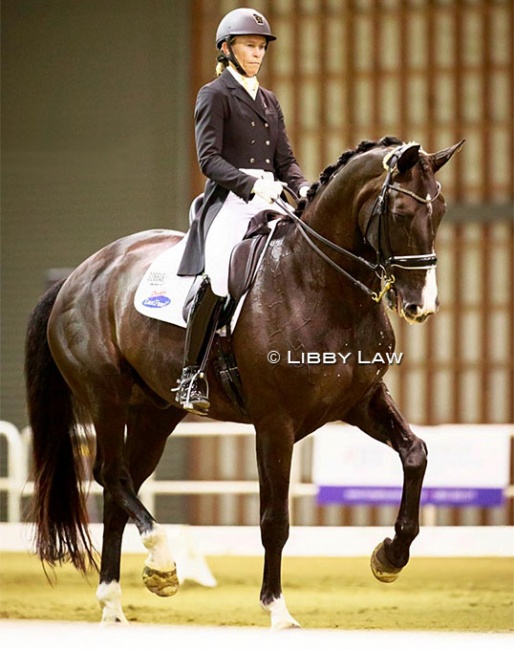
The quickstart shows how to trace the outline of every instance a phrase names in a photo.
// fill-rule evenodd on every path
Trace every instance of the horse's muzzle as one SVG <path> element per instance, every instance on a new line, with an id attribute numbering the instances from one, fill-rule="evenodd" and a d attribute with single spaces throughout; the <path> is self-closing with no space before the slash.
<path id="1" fill-rule="evenodd" d="M 404 317 L 407 322 L 412 323 L 423 323 L 428 317 L 430 315 L 434 313 L 433 311 L 424 311 L 420 306 L 413 303 L 407 303 L 402 309 L 400 315 Z"/>
<path id="2" fill-rule="evenodd" d="M 412 300 L 410 301 L 402 298 L 401 293 L 396 288 L 392 288 L 386 295 L 386 304 L 392 310 L 397 312 L 400 317 L 405 319 L 410 324 L 421 324 L 431 315 L 436 313 L 439 307 L 439 301 L 437 295 L 433 300 L 427 301 L 423 300 L 419 302 Z"/>

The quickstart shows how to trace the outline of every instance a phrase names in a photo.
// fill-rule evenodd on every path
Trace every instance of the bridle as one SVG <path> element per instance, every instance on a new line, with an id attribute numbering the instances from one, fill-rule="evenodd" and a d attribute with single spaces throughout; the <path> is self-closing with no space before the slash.
<path id="1" fill-rule="evenodd" d="M 437 258 L 435 254 L 397 256 L 391 254 L 389 235 L 388 202 L 389 192 L 393 191 L 407 195 L 413 198 L 418 202 L 431 207 L 432 203 L 440 196 L 441 186 L 437 181 L 437 189 L 433 198 L 429 194 L 425 199 L 411 191 L 391 182 L 392 176 L 397 167 L 397 163 L 406 148 L 413 145 L 408 143 L 400 146 L 387 154 L 383 160 L 383 166 L 387 173 L 379 195 L 373 207 L 366 229 L 365 236 L 366 240 L 370 224 L 376 216 L 378 220 L 378 234 L 377 265 L 387 269 L 394 267 L 410 270 L 427 270 L 437 265 Z M 385 252 L 381 247 L 384 240 Z"/>
<path id="2" fill-rule="evenodd" d="M 395 282 L 395 276 L 391 273 L 391 268 L 399 268 L 407 270 L 426 270 L 437 267 L 437 259 L 436 254 L 392 256 L 389 241 L 388 196 L 391 191 L 405 194 L 425 205 L 430 206 L 440 196 L 441 186 L 438 181 L 436 195 L 424 198 L 407 189 L 392 183 L 392 176 L 397 167 L 397 163 L 401 156 L 412 143 L 407 143 L 399 146 L 384 156 L 383 165 L 387 173 L 380 192 L 373 206 L 364 234 L 366 241 L 370 224 L 378 219 L 378 245 L 376 251 L 377 259 L 375 264 L 345 249 L 323 236 L 297 216 L 287 202 L 280 198 L 276 202 L 291 217 L 309 246 L 325 261 L 338 272 L 343 275 L 378 303 L 391 288 Z M 375 273 L 381 283 L 381 289 L 378 293 L 372 290 L 331 259 L 327 254 L 322 251 L 314 239 L 336 252 L 364 266 Z M 286 186 L 285 190 L 296 200 L 294 193 Z M 385 244 L 385 252 L 382 247 L 382 240 Z"/>

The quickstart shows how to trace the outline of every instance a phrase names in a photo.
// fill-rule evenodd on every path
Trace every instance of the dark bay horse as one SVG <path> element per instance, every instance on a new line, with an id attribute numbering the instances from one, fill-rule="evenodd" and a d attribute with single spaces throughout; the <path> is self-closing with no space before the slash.
<path id="1" fill-rule="evenodd" d="M 385 137 L 381 142 L 364 142 L 325 170 L 310 192 L 300 220 L 280 221 L 232 335 L 248 416 L 243 419 L 227 396 L 212 364 L 207 370 L 211 391 L 211 418 L 227 421 L 244 421 L 254 424 L 260 489 L 260 528 L 265 555 L 260 601 L 276 629 L 299 626 L 285 605 L 281 585 L 281 558 L 289 532 L 288 493 L 293 444 L 326 423 L 339 420 L 355 425 L 399 454 L 404 472 L 403 493 L 392 539 L 387 538 L 372 552 L 372 573 L 383 582 L 393 581 L 409 560 L 409 549 L 419 530 L 419 503 L 427 456 L 425 444 L 414 435 L 383 383 L 388 361 L 358 365 L 358 351 L 364 359 L 385 358 L 394 350 L 395 341 L 384 303 L 411 323 L 421 322 L 437 309 L 435 235 L 446 208 L 435 174 L 463 144 L 429 155 L 416 144 Z M 29 418 L 33 433 L 34 497 L 37 551 L 44 564 L 70 561 L 82 571 L 96 560 L 89 536 L 82 479 L 84 440 L 76 434 L 78 424 L 91 424 L 96 446 L 93 476 L 104 488 L 103 546 L 97 595 L 105 622 L 124 622 L 119 581 L 122 535 L 129 516 L 133 520 L 149 553 L 142 577 L 147 588 L 161 596 L 173 595 L 178 587 L 175 565 L 164 531 L 136 496 L 141 485 L 156 467 L 169 434 L 187 414 L 176 405 L 172 391 L 181 372 L 185 330 L 138 314 L 133 305 L 135 290 L 153 258 L 182 238 L 179 232 L 156 230 L 127 236 L 103 248 L 76 268 L 65 282 L 50 288 L 33 311 L 28 326 L 25 364 Z M 342 363 L 288 364 L 288 352 L 299 358 L 301 352 L 352 354 Z"/>

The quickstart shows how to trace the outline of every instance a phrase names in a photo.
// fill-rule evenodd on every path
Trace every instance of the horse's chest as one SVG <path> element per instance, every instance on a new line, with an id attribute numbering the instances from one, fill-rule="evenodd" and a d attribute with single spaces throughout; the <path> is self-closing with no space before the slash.
<path id="1" fill-rule="evenodd" d="M 333 327 L 320 331 L 322 335 L 304 335 L 299 331 L 291 336 L 281 358 L 285 361 L 289 372 L 293 371 L 301 374 L 308 384 L 316 384 L 322 386 L 332 385 L 344 392 L 350 386 L 354 384 L 366 386 L 380 378 L 391 364 L 396 363 L 394 334 L 388 321 L 380 322 L 373 321 L 357 327 L 339 330 Z"/>

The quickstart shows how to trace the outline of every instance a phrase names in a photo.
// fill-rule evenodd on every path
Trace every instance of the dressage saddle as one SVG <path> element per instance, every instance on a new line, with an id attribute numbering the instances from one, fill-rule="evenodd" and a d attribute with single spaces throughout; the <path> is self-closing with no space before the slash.
<path id="1" fill-rule="evenodd" d="M 272 210 L 265 210 L 252 217 L 242 241 L 235 246 L 231 254 L 229 265 L 229 277 L 228 282 L 229 296 L 221 317 L 221 327 L 231 318 L 239 301 L 249 289 L 253 281 L 260 260 L 265 248 L 268 236 L 271 231 L 269 222 L 277 218 L 282 218 L 284 216 Z M 183 309 L 183 318 L 187 322 L 193 299 L 197 292 L 203 277 L 199 276 L 193 284 L 186 298 Z M 191 204 L 190 221 L 201 208 L 203 195 L 199 195 Z"/>
<path id="2" fill-rule="evenodd" d="M 218 332 L 224 327 L 224 336 L 217 336 L 212 344 L 215 354 L 214 365 L 221 379 L 226 394 L 243 415 L 247 415 L 241 381 L 232 345 L 230 326 L 231 319 L 240 300 L 250 288 L 254 278 L 271 230 L 269 222 L 279 216 L 276 212 L 269 210 L 264 210 L 252 218 L 242 241 L 235 245 L 230 257 L 228 286 L 229 290 L 229 295 L 220 313 L 215 327 Z M 187 322 L 194 298 L 203 280 L 203 276 L 198 276 L 191 288 L 184 304 L 183 311 L 183 319 Z M 201 194 L 191 205 L 190 220 L 201 208 L 203 196 Z"/>

